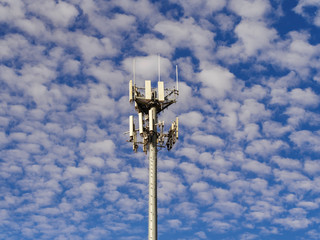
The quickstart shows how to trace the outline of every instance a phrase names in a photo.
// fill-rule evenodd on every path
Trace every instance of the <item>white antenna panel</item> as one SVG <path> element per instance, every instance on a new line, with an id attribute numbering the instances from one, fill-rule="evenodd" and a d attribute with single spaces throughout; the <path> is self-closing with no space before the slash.
<path id="1" fill-rule="evenodd" d="M 134 135 L 134 130 L 135 132 L 134 127 L 134 119 L 132 115 L 130 115 L 129 118 L 129 133 L 130 137 L 133 137 Z"/>
<path id="2" fill-rule="evenodd" d="M 176 117 L 176 137 L 178 140 L 178 129 L 179 125 L 178 121 L 178 117 Z"/>
<path id="3" fill-rule="evenodd" d="M 139 114 L 139 131 L 140 135 L 143 134 L 143 116 L 142 112 L 139 112 L 138 116 Z"/>
<path id="4" fill-rule="evenodd" d="M 164 100 L 164 82 L 160 81 L 158 83 L 158 100 L 161 102 L 165 101 Z"/>
<path id="5" fill-rule="evenodd" d="M 146 80 L 145 83 L 145 99 L 147 100 L 151 100 L 152 96 L 151 82 L 150 80 Z"/>
<path id="6" fill-rule="evenodd" d="M 129 102 L 132 102 L 133 100 L 133 84 L 131 79 L 129 82 Z"/>
<path id="7" fill-rule="evenodd" d="M 149 110 L 149 131 L 153 131 L 154 130 L 153 127 L 154 126 L 153 119 L 153 108 L 152 108 L 150 109 Z"/>

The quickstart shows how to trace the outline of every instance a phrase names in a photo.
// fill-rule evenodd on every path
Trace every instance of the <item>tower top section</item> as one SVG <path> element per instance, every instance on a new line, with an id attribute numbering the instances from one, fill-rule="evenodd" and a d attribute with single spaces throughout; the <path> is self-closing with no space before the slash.
<path id="1" fill-rule="evenodd" d="M 135 60 L 133 63 L 133 80 L 129 80 L 129 102 L 134 104 L 139 117 L 138 127 L 137 130 L 133 115 L 129 117 L 129 130 L 130 138 L 129 142 L 133 142 L 133 150 L 136 152 L 138 148 L 138 144 L 143 144 L 143 150 L 146 154 L 151 139 L 155 136 L 157 140 L 156 145 L 161 148 L 165 147 L 169 150 L 172 148 L 178 138 L 178 118 L 172 123 L 169 132 L 164 134 L 164 122 L 158 122 L 157 115 L 172 104 L 175 103 L 179 94 L 178 85 L 178 70 L 176 66 L 176 88 L 171 89 L 165 88 L 164 83 L 160 78 L 160 60 L 158 63 L 158 72 L 159 70 L 157 88 L 152 88 L 151 80 L 145 80 L 145 87 L 140 87 L 136 86 L 135 81 Z M 140 142 L 137 138 L 138 136 L 137 131 L 141 138 Z M 159 128 L 160 132 L 157 132 Z"/>
<path id="2" fill-rule="evenodd" d="M 159 113 L 168 107 L 172 104 L 176 102 L 177 96 L 179 95 L 179 91 L 176 89 L 168 89 L 164 87 L 164 82 L 159 80 L 157 88 L 152 88 L 151 84 L 151 80 L 145 80 L 145 87 L 137 87 L 131 79 L 129 82 L 129 102 L 135 103 L 135 108 L 137 112 L 141 112 L 147 115 L 149 110 L 152 107 L 156 107 L 158 113 Z"/>
<path id="3" fill-rule="evenodd" d="M 152 88 L 151 80 L 145 80 L 145 87 L 137 87 L 135 83 L 136 83 L 135 70 L 135 59 L 133 62 L 133 80 L 129 80 L 129 102 L 135 103 L 135 108 L 137 112 L 141 112 L 147 115 L 149 110 L 151 107 L 156 107 L 158 113 L 159 113 L 168 107 L 172 104 L 175 103 L 177 98 L 179 94 L 178 85 L 178 69 L 176 65 L 176 88 L 170 89 L 164 87 L 164 82 L 160 80 L 160 56 L 158 56 L 158 84 L 157 88 Z"/>

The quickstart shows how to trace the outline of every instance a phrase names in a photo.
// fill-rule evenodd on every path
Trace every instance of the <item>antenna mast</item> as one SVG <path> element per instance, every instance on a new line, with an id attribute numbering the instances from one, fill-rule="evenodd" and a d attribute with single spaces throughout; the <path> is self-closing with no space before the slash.
<path id="1" fill-rule="evenodd" d="M 129 118 L 129 132 L 130 138 L 129 142 L 132 142 L 134 152 L 137 152 L 139 143 L 143 146 L 143 150 L 146 154 L 149 150 L 149 201 L 148 240 L 157 240 L 157 155 L 158 149 L 167 148 L 167 150 L 171 150 L 178 138 L 178 116 L 171 126 L 167 133 L 163 133 L 164 126 L 164 122 L 158 122 L 158 116 L 161 112 L 172 104 L 176 103 L 176 99 L 179 93 L 177 84 L 177 89 L 165 89 L 164 84 L 160 79 L 160 55 L 158 55 L 158 88 L 151 88 L 151 80 L 146 80 L 144 88 L 135 86 L 135 58 L 133 63 L 134 79 L 134 84 L 131 79 L 129 82 L 129 100 L 131 103 L 135 102 L 135 109 L 138 113 L 139 119 L 138 130 L 135 129 L 134 119 L 132 115 Z M 138 131 L 141 139 L 141 141 L 137 140 Z M 176 77 L 178 80 L 177 73 L 177 65 L 176 68 Z M 157 131 L 159 127 L 160 132 Z"/>
<path id="2" fill-rule="evenodd" d="M 160 73 L 161 75 L 160 66 L 160 53 L 158 56 L 158 82 L 160 82 Z"/>
<path id="3" fill-rule="evenodd" d="M 175 90 L 179 91 L 178 86 L 178 67 L 176 64 L 176 87 L 177 89 Z"/>
<path id="4" fill-rule="evenodd" d="M 136 60 L 134 57 L 133 62 L 133 75 L 134 87 L 135 85 L 135 77 L 136 73 L 135 75 L 136 65 Z"/>

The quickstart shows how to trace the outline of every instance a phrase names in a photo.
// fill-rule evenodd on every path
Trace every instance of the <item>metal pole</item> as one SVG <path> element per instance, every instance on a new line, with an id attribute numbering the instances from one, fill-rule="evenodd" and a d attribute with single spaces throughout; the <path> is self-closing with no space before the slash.
<path id="1" fill-rule="evenodd" d="M 153 126 L 153 132 L 151 136 L 151 140 L 149 144 L 149 211 L 148 234 L 148 240 L 157 240 L 157 125 L 156 127 L 157 119 L 157 112 L 156 107 L 152 107 L 150 112 L 149 113 L 149 122 L 152 118 Z"/>

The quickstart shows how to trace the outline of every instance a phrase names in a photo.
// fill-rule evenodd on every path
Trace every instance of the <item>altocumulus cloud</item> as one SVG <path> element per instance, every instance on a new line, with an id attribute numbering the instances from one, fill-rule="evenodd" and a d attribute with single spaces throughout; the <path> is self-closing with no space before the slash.
<path id="1" fill-rule="evenodd" d="M 320 233 L 319 225 L 320 185 L 319 151 L 320 139 L 319 102 L 320 6 L 318 1 L 234 0 L 202 1 L 94 0 L 87 1 L 77 0 L 1 0 L 0 5 L 0 196 L 0 239 L 145 239 L 147 235 L 147 198 L 148 164 L 144 153 L 133 154 L 124 134 L 128 129 L 128 115 L 134 113 L 133 106 L 129 106 L 127 84 L 132 77 L 132 60 L 136 58 L 137 83 L 142 86 L 144 80 L 151 79 L 155 85 L 157 77 L 157 53 L 161 56 L 161 76 L 167 87 L 175 86 L 174 65 L 178 65 L 180 80 L 178 102 L 158 117 L 169 124 L 177 114 L 180 118 L 180 139 L 171 152 L 159 151 L 158 174 L 159 239 L 317 239 Z"/>

